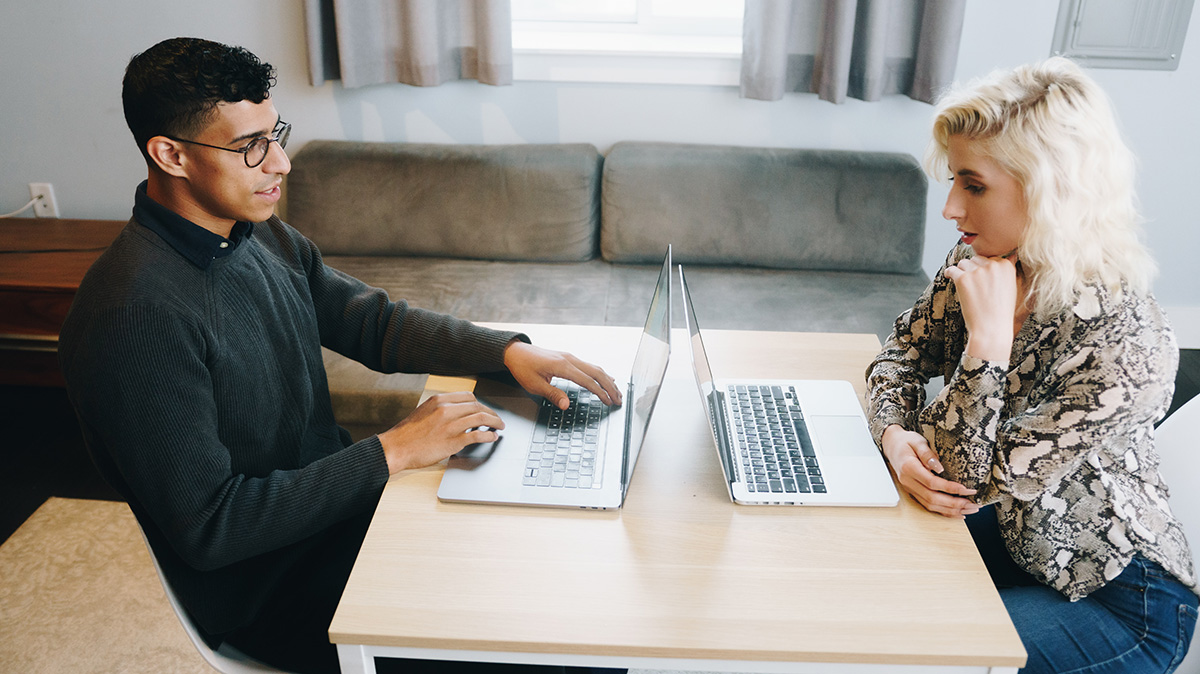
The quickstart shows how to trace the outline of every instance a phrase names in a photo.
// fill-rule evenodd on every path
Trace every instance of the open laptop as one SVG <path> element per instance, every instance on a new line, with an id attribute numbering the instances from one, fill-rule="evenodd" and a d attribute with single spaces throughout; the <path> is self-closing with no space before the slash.
<path id="1" fill-rule="evenodd" d="M 896 506 L 899 497 L 888 470 L 872 438 L 855 391 L 848 381 L 811 380 L 713 379 L 687 283 L 681 265 L 680 280 L 694 371 L 731 500 L 739 504 L 775 505 Z"/>
<path id="2" fill-rule="evenodd" d="M 570 382 L 556 378 L 554 384 L 567 391 L 572 401 L 566 413 L 517 388 L 481 379 L 476 388 L 476 397 L 500 415 L 506 425 L 498 441 L 469 446 L 450 458 L 437 494 L 440 500 L 525 505 L 606 509 L 622 507 L 664 377 L 670 355 L 671 309 L 671 252 L 668 248 L 651 301 L 621 408 L 604 406 L 596 396 Z"/>

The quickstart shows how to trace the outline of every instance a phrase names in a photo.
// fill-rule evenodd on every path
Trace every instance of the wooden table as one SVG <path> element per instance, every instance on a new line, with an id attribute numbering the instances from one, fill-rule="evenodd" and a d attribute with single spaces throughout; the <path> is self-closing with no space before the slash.
<path id="1" fill-rule="evenodd" d="M 396 475 L 387 485 L 330 629 L 344 672 L 374 672 L 373 656 L 747 672 L 1013 672 L 1026 661 L 1024 650 L 963 523 L 927 513 L 907 497 L 895 508 L 750 507 L 729 502 L 692 374 L 684 330 L 675 329 L 671 365 L 624 508 L 619 511 L 586 511 L 443 503 L 435 498 L 443 465 Z M 715 331 L 704 333 L 715 375 L 849 379 L 862 394 L 864 368 L 880 346 L 875 336 Z M 566 349 L 626 376 L 638 336 L 636 328 L 519 326 L 540 345 Z"/>
<path id="2" fill-rule="evenodd" d="M 125 225 L 125 221 L 48 219 L 12 219 L 0 221 L 0 385 L 63 386 L 57 362 L 57 344 L 59 331 L 84 274 Z"/>

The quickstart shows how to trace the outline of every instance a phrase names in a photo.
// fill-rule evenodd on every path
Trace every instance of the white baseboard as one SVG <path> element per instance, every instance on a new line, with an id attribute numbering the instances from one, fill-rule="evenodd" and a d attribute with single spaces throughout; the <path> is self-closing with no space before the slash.
<path id="1" fill-rule="evenodd" d="M 1165 306 L 1165 310 L 1175 331 L 1180 348 L 1195 349 L 1200 349 L 1200 307 L 1192 306 Z"/>

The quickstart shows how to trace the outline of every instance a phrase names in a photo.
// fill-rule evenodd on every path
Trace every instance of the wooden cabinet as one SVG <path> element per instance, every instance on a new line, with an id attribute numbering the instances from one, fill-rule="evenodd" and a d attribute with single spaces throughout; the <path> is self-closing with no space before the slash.
<path id="1" fill-rule="evenodd" d="M 0 222 L 0 385 L 63 386 L 63 380 L 57 364 L 57 344 L 59 331 L 85 273 L 125 225 L 125 220 L 14 219 Z"/>

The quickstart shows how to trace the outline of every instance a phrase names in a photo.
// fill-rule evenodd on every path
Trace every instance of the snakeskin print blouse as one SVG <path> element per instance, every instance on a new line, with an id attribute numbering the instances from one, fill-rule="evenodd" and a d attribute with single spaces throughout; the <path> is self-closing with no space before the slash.
<path id="1" fill-rule="evenodd" d="M 947 477 L 979 492 L 972 498 L 981 505 L 995 503 L 1006 548 L 1020 566 L 1073 601 L 1082 598 L 1121 573 L 1136 552 L 1154 561 L 1196 592 L 1197 584 L 1191 553 L 1180 525 L 1168 506 L 1168 488 L 1159 473 L 1152 428 L 1169 407 L 1179 351 L 1164 314 L 1152 296 L 1110 292 L 1099 283 L 1085 287 L 1072 309 L 1054 317 L 1028 317 L 1014 340 L 1009 363 L 985 361 L 965 354 L 967 335 L 953 283 L 944 276 L 944 266 L 915 304 L 897 319 L 893 332 L 867 372 L 871 429 L 877 443 L 891 423 L 922 434 L 938 453 Z M 926 406 L 924 383 L 938 375 L 945 376 L 945 388 Z M 958 244 L 946 261 L 949 266 L 972 254 L 970 247 Z"/>

